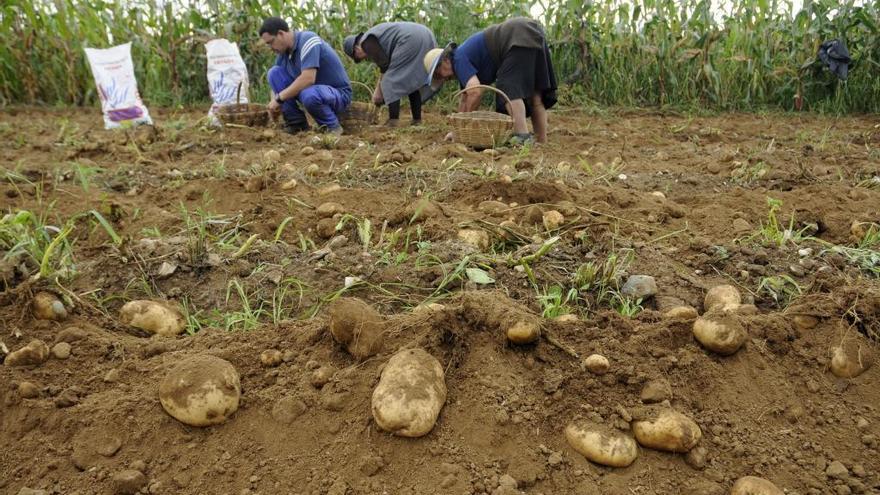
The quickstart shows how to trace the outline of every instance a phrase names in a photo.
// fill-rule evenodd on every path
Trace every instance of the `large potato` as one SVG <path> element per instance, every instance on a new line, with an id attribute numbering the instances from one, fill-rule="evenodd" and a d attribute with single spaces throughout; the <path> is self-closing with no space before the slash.
<path id="1" fill-rule="evenodd" d="M 425 351 L 417 348 L 403 350 L 391 357 L 381 373 L 380 380 L 372 395 L 372 413 L 375 421 L 380 428 L 396 435 L 410 437 L 420 437 L 431 431 L 439 413 L 445 402 L 447 393 L 443 368 L 437 360 Z"/>
<path id="2" fill-rule="evenodd" d="M 703 347 L 722 355 L 731 355 L 738 351 L 747 340 L 747 333 L 735 315 L 716 311 L 699 318 L 693 323 L 693 334 Z"/>
<path id="3" fill-rule="evenodd" d="M 700 441 L 702 434 L 698 425 L 690 418 L 676 411 L 669 409 L 664 409 L 651 418 L 633 422 L 632 427 L 636 439 L 640 445 L 658 450 L 683 453 L 688 452 Z"/>
<path id="4" fill-rule="evenodd" d="M 39 365 L 46 361 L 49 357 L 50 351 L 46 343 L 38 339 L 33 339 L 25 346 L 7 355 L 4 361 L 5 366 L 18 366 Z"/>
<path id="5" fill-rule="evenodd" d="M 185 321 L 183 316 L 177 309 L 156 301 L 144 300 L 135 300 L 127 303 L 120 309 L 120 319 L 123 324 L 130 325 L 152 334 L 163 336 L 174 336 L 180 334 L 185 329 Z"/>
<path id="6" fill-rule="evenodd" d="M 709 312 L 715 309 L 720 309 L 726 306 L 741 304 L 741 294 L 736 288 L 730 285 L 720 285 L 710 289 L 707 293 L 704 300 L 704 311 Z"/>
<path id="7" fill-rule="evenodd" d="M 378 353 L 382 346 L 384 333 L 384 324 L 382 316 L 368 304 L 358 298 L 339 298 L 329 306 L 329 326 L 331 335 L 336 342 L 346 346 L 348 352 L 356 358 L 361 360 Z"/>
<path id="8" fill-rule="evenodd" d="M 170 370 L 159 386 L 159 397 L 162 405 L 166 412 L 179 421 L 192 426 L 208 426 L 223 423 L 238 409 L 241 392 L 240 379 L 238 373 L 230 362 L 211 355 L 197 355 L 187 358 Z"/>
<path id="9" fill-rule="evenodd" d="M 42 291 L 35 294 L 32 304 L 32 311 L 36 319 L 44 320 L 61 321 L 67 318 L 68 313 L 64 305 L 55 294 L 46 291 Z"/>
<path id="10" fill-rule="evenodd" d="M 859 337 L 851 337 L 832 349 L 831 370 L 834 375 L 843 378 L 853 378 L 859 375 L 868 369 L 873 365 L 875 358 L 874 352 L 868 343 Z"/>
<path id="11" fill-rule="evenodd" d="M 735 482 L 731 490 L 730 495 L 784 495 L 784 492 L 771 482 L 762 478 L 751 476 L 747 476 L 739 479 Z"/>
<path id="12" fill-rule="evenodd" d="M 565 437 L 569 445 L 589 460 L 595 463 L 613 467 L 627 467 L 637 458 L 638 452 L 637 445 L 634 439 L 625 433 L 592 423 L 569 424 L 565 431 Z"/>

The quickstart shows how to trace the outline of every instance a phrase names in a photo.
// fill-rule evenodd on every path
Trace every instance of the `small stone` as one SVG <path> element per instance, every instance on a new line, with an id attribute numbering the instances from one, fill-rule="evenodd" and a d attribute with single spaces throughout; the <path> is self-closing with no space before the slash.
<path id="1" fill-rule="evenodd" d="M 361 461 L 360 468 L 361 473 L 366 476 L 370 477 L 374 475 L 379 472 L 384 465 L 382 457 L 374 455 L 368 455 L 363 457 Z"/>
<path id="2" fill-rule="evenodd" d="M 114 488 L 114 493 L 120 495 L 136 495 L 147 483 L 147 477 L 141 472 L 136 470 L 130 469 L 119 472 L 114 475 L 112 480 Z"/>
<path id="3" fill-rule="evenodd" d="M 862 464 L 855 464 L 852 469 L 852 474 L 857 477 L 862 478 L 866 477 L 867 476 L 867 472 L 865 468 Z"/>
<path id="4" fill-rule="evenodd" d="M 622 293 L 635 299 L 645 299 L 657 294 L 658 290 L 654 277 L 645 275 L 631 275 L 627 280 L 621 290 Z"/>
<path id="5" fill-rule="evenodd" d="M 510 474 L 505 474 L 499 478 L 499 487 L 513 489 L 517 488 L 517 482 Z"/>
<path id="6" fill-rule="evenodd" d="M 832 461 L 825 471 L 826 475 L 832 478 L 842 478 L 846 477 L 849 473 L 848 469 L 839 461 Z"/>
<path id="7" fill-rule="evenodd" d="M 145 461 L 141 460 L 136 460 L 131 463 L 129 467 L 132 469 L 146 474 L 147 472 L 147 465 Z"/>
<path id="8" fill-rule="evenodd" d="M 51 355 L 56 359 L 63 360 L 67 359 L 70 355 L 71 351 L 71 345 L 65 342 L 61 342 L 54 345 L 51 350 Z"/>
<path id="9" fill-rule="evenodd" d="M 861 430 L 864 430 L 868 428 L 870 424 L 865 418 L 859 418 L 857 422 L 857 428 Z"/>
<path id="10" fill-rule="evenodd" d="M 651 192 L 651 194 L 652 196 L 661 200 L 665 200 L 666 198 L 666 196 L 663 192 L 659 191 L 655 191 Z"/>
<path id="11" fill-rule="evenodd" d="M 282 184 L 281 187 L 282 190 L 290 190 L 295 189 L 298 185 L 298 181 L 295 179 L 290 179 Z"/>
<path id="12" fill-rule="evenodd" d="M 548 464 L 551 466 L 556 466 L 562 463 L 563 459 L 562 455 L 558 452 L 553 452 L 548 458 Z"/>
<path id="13" fill-rule="evenodd" d="M 281 364 L 282 360 L 282 354 L 280 350 L 274 349 L 264 350 L 260 355 L 260 360 L 261 364 L 265 367 L 275 367 Z"/>
<path id="14" fill-rule="evenodd" d="M 598 354 L 592 354 L 585 359 L 583 363 L 587 370 L 596 375 L 603 375 L 609 371 L 610 367 L 610 361 L 605 357 Z"/>

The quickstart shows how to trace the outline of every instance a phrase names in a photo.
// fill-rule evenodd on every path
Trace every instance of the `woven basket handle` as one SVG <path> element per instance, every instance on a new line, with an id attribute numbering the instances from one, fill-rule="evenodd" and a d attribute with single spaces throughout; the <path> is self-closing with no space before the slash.
<path id="1" fill-rule="evenodd" d="M 363 83 L 356 81 L 350 81 L 352 85 L 357 85 L 367 90 L 371 96 L 374 89 Z"/>
<path id="2" fill-rule="evenodd" d="M 454 97 L 458 96 L 470 90 L 475 88 L 479 88 L 488 89 L 497 93 L 501 95 L 507 103 L 508 105 L 512 105 L 511 101 L 506 94 L 502 91 L 492 86 L 479 84 L 480 85 L 475 85 L 461 90 L 456 93 L 452 96 Z"/>

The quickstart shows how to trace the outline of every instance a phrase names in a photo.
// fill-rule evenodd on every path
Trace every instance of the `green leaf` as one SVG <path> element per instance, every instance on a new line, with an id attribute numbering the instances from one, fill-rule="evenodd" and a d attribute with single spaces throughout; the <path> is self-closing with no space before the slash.
<path id="1" fill-rule="evenodd" d="M 469 280 L 474 283 L 483 285 L 487 284 L 491 284 L 495 282 L 495 280 L 489 276 L 489 274 L 484 270 L 477 268 L 466 268 L 466 274 Z"/>

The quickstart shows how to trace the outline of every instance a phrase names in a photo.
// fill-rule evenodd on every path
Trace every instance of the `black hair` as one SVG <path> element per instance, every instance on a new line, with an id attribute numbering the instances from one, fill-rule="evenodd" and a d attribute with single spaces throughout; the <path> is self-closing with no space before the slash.
<path id="1" fill-rule="evenodd" d="M 259 31 L 259 36 L 262 36 L 265 32 L 274 37 L 280 31 L 290 32 L 289 26 L 286 21 L 279 17 L 269 17 L 264 20 Z"/>

